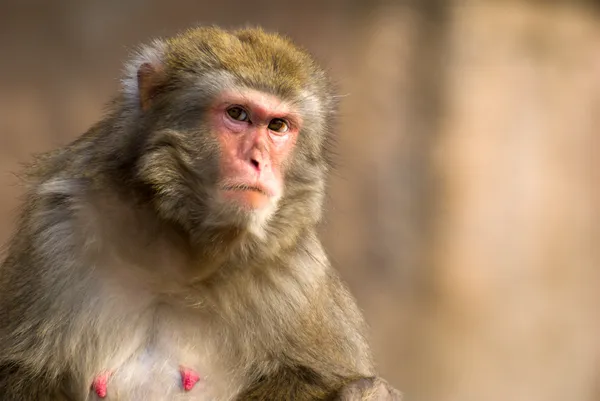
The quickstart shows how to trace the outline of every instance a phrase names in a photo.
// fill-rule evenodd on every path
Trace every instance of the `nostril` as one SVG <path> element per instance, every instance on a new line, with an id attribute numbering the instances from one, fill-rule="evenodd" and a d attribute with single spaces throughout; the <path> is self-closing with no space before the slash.
<path id="1" fill-rule="evenodd" d="M 251 164 L 257 169 L 261 168 L 260 167 L 260 163 L 255 159 L 251 159 Z"/>

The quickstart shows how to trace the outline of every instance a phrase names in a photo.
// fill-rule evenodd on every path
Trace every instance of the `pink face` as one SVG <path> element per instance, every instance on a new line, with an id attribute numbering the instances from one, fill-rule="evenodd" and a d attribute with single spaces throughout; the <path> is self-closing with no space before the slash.
<path id="1" fill-rule="evenodd" d="M 291 107 L 276 96 L 253 90 L 246 90 L 224 93 L 217 99 L 210 111 L 210 119 L 213 131 L 217 135 L 221 150 L 220 180 L 217 193 L 222 199 L 236 203 L 241 207 L 251 210 L 261 209 L 274 202 L 283 195 L 283 166 L 290 155 L 296 142 L 301 122 L 300 118 Z"/>

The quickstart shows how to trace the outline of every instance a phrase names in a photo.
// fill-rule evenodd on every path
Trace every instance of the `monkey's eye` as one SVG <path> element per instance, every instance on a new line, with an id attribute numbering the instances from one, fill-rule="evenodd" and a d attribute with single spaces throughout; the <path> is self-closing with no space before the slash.
<path id="1" fill-rule="evenodd" d="M 276 118 L 276 119 L 271 120 L 268 126 L 269 129 L 275 132 L 279 133 L 283 133 L 288 132 L 289 128 L 288 124 L 284 120 Z"/>
<path id="2" fill-rule="evenodd" d="M 229 116 L 233 119 L 239 121 L 248 121 L 248 115 L 246 111 L 242 108 L 238 106 L 229 107 L 226 111 Z"/>

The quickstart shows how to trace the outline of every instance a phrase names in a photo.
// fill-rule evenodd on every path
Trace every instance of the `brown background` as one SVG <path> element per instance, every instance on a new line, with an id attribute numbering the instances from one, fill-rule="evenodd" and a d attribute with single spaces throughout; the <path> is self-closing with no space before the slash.
<path id="1" fill-rule="evenodd" d="M 0 0 L 0 241 L 10 235 L 21 190 L 13 173 L 34 153 L 66 144 L 101 117 L 103 104 L 116 92 L 122 63 L 136 43 L 202 23 L 233 27 L 248 23 L 287 33 L 314 53 L 337 79 L 344 97 L 340 116 L 338 168 L 332 182 L 323 237 L 333 260 L 353 290 L 371 326 L 380 372 L 405 392 L 408 401 L 600 401 L 600 312 L 599 189 L 600 79 L 600 7 L 592 1 L 494 1 L 438 0 L 390 1 L 330 0 L 280 1 Z"/>

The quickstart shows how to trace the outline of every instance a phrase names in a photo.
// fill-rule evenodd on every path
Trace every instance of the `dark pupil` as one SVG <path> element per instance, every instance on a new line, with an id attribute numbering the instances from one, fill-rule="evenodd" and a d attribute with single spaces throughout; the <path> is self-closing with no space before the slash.
<path id="1" fill-rule="evenodd" d="M 280 120 L 272 120 L 270 126 L 271 124 L 271 129 L 275 130 L 279 130 L 283 128 L 283 122 Z"/>
<path id="2" fill-rule="evenodd" d="M 241 117 L 242 113 L 242 112 L 241 108 L 235 107 L 230 109 L 229 109 L 228 113 L 232 118 L 237 119 Z"/>

